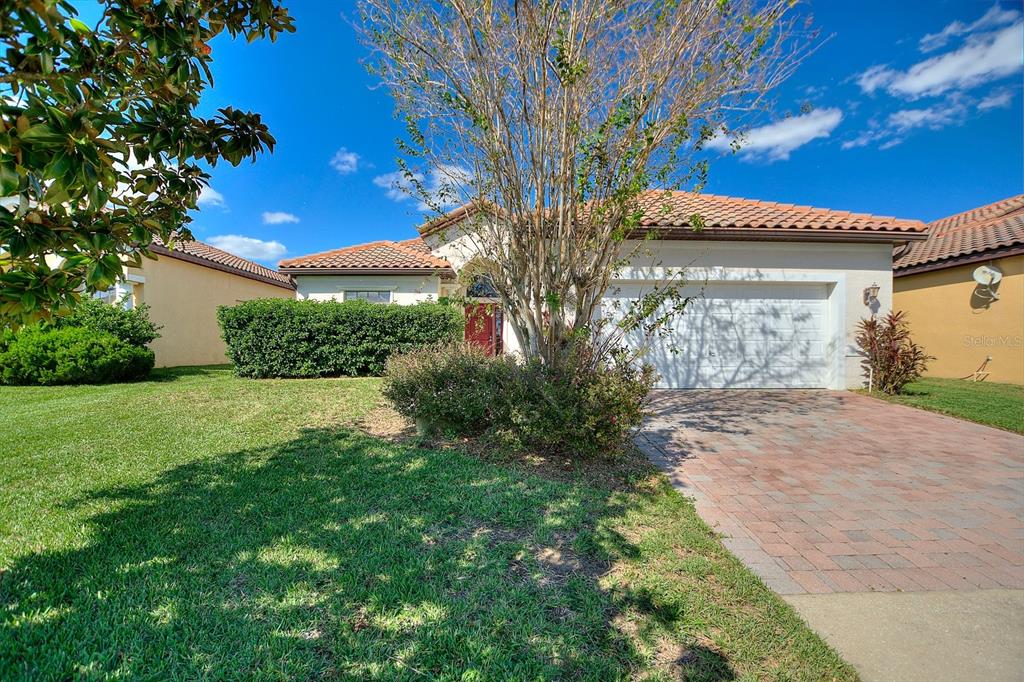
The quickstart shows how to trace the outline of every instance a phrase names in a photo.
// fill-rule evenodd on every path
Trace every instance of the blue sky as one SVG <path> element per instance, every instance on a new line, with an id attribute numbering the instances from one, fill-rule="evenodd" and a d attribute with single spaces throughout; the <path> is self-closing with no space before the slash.
<path id="1" fill-rule="evenodd" d="M 1024 191 L 1021 76 L 1022 23 L 1020 2 L 909 0 L 820 0 L 805 5 L 826 41 L 776 93 L 776 110 L 748 138 L 748 147 L 737 156 L 726 152 L 714 156 L 707 192 L 931 220 Z M 218 40 L 213 43 L 215 87 L 202 98 L 203 112 L 227 105 L 261 112 L 279 143 L 274 153 L 236 168 L 218 165 L 193 227 L 196 237 L 271 264 L 282 258 L 371 240 L 411 238 L 423 216 L 415 201 L 389 191 L 381 177 L 396 171 L 394 139 L 401 134 L 387 91 L 378 89 L 359 61 L 365 55 L 344 15 L 353 11 L 348 3 L 290 0 L 298 31 L 273 43 Z M 803 103 L 814 105 L 810 113 L 800 114 Z"/>

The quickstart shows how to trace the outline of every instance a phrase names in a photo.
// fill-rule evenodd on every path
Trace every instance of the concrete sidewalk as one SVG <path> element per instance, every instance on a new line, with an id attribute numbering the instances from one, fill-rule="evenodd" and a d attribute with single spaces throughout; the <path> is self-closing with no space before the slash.
<path id="1" fill-rule="evenodd" d="M 865 682 L 1021 682 L 1024 678 L 1024 591 L 1018 590 L 964 591 L 899 593 L 850 593 L 815 595 L 791 595 L 786 597 L 808 624 L 820 634 L 858 671 Z"/>

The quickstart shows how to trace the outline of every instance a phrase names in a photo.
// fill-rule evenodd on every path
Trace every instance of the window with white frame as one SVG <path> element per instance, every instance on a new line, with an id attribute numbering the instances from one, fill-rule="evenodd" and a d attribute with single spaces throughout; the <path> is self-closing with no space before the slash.
<path id="1" fill-rule="evenodd" d="M 134 289 L 135 283 L 130 281 L 120 280 L 115 284 L 104 291 L 96 291 L 93 296 L 110 305 L 118 305 L 129 310 L 134 307 Z"/>
<path id="2" fill-rule="evenodd" d="M 344 290 L 344 300 L 365 300 L 374 303 L 391 303 L 391 291 L 387 290 Z"/>

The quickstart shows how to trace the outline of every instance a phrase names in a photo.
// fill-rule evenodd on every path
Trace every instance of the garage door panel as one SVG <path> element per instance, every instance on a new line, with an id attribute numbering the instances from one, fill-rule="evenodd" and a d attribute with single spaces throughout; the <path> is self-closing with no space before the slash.
<path id="1" fill-rule="evenodd" d="M 652 343 L 645 360 L 653 364 L 661 376 L 660 386 L 683 388 L 710 387 L 758 388 L 781 387 L 824 387 L 827 383 L 827 291 L 824 285 L 745 283 L 708 285 L 702 298 L 693 300 L 682 316 L 671 321 L 671 330 Z M 619 296 L 628 300 L 642 294 L 640 287 L 621 287 Z M 642 340 L 635 336 L 626 341 L 637 345 Z M 629 305 L 621 302 L 618 309 L 625 310 Z"/>

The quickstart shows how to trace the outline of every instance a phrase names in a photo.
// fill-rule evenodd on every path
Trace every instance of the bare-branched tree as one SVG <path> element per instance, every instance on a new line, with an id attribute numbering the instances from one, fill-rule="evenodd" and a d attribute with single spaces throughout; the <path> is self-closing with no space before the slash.
<path id="1" fill-rule="evenodd" d="M 708 169 L 700 148 L 712 137 L 729 134 L 724 124 L 760 107 L 763 96 L 790 73 L 807 50 L 789 0 L 678 0 L 673 2 L 612 0 L 439 0 L 363 0 L 360 5 L 363 37 L 373 52 L 371 67 L 391 91 L 409 134 L 400 143 L 403 179 L 398 183 L 436 211 L 461 203 L 468 207 L 457 227 L 461 239 L 471 238 L 480 266 L 496 288 L 524 354 L 553 362 L 573 335 L 590 331 L 615 272 L 644 246 L 639 195 L 650 188 L 702 187 Z M 659 297 L 672 297 L 671 281 L 645 300 L 640 308 L 658 317 Z"/>

